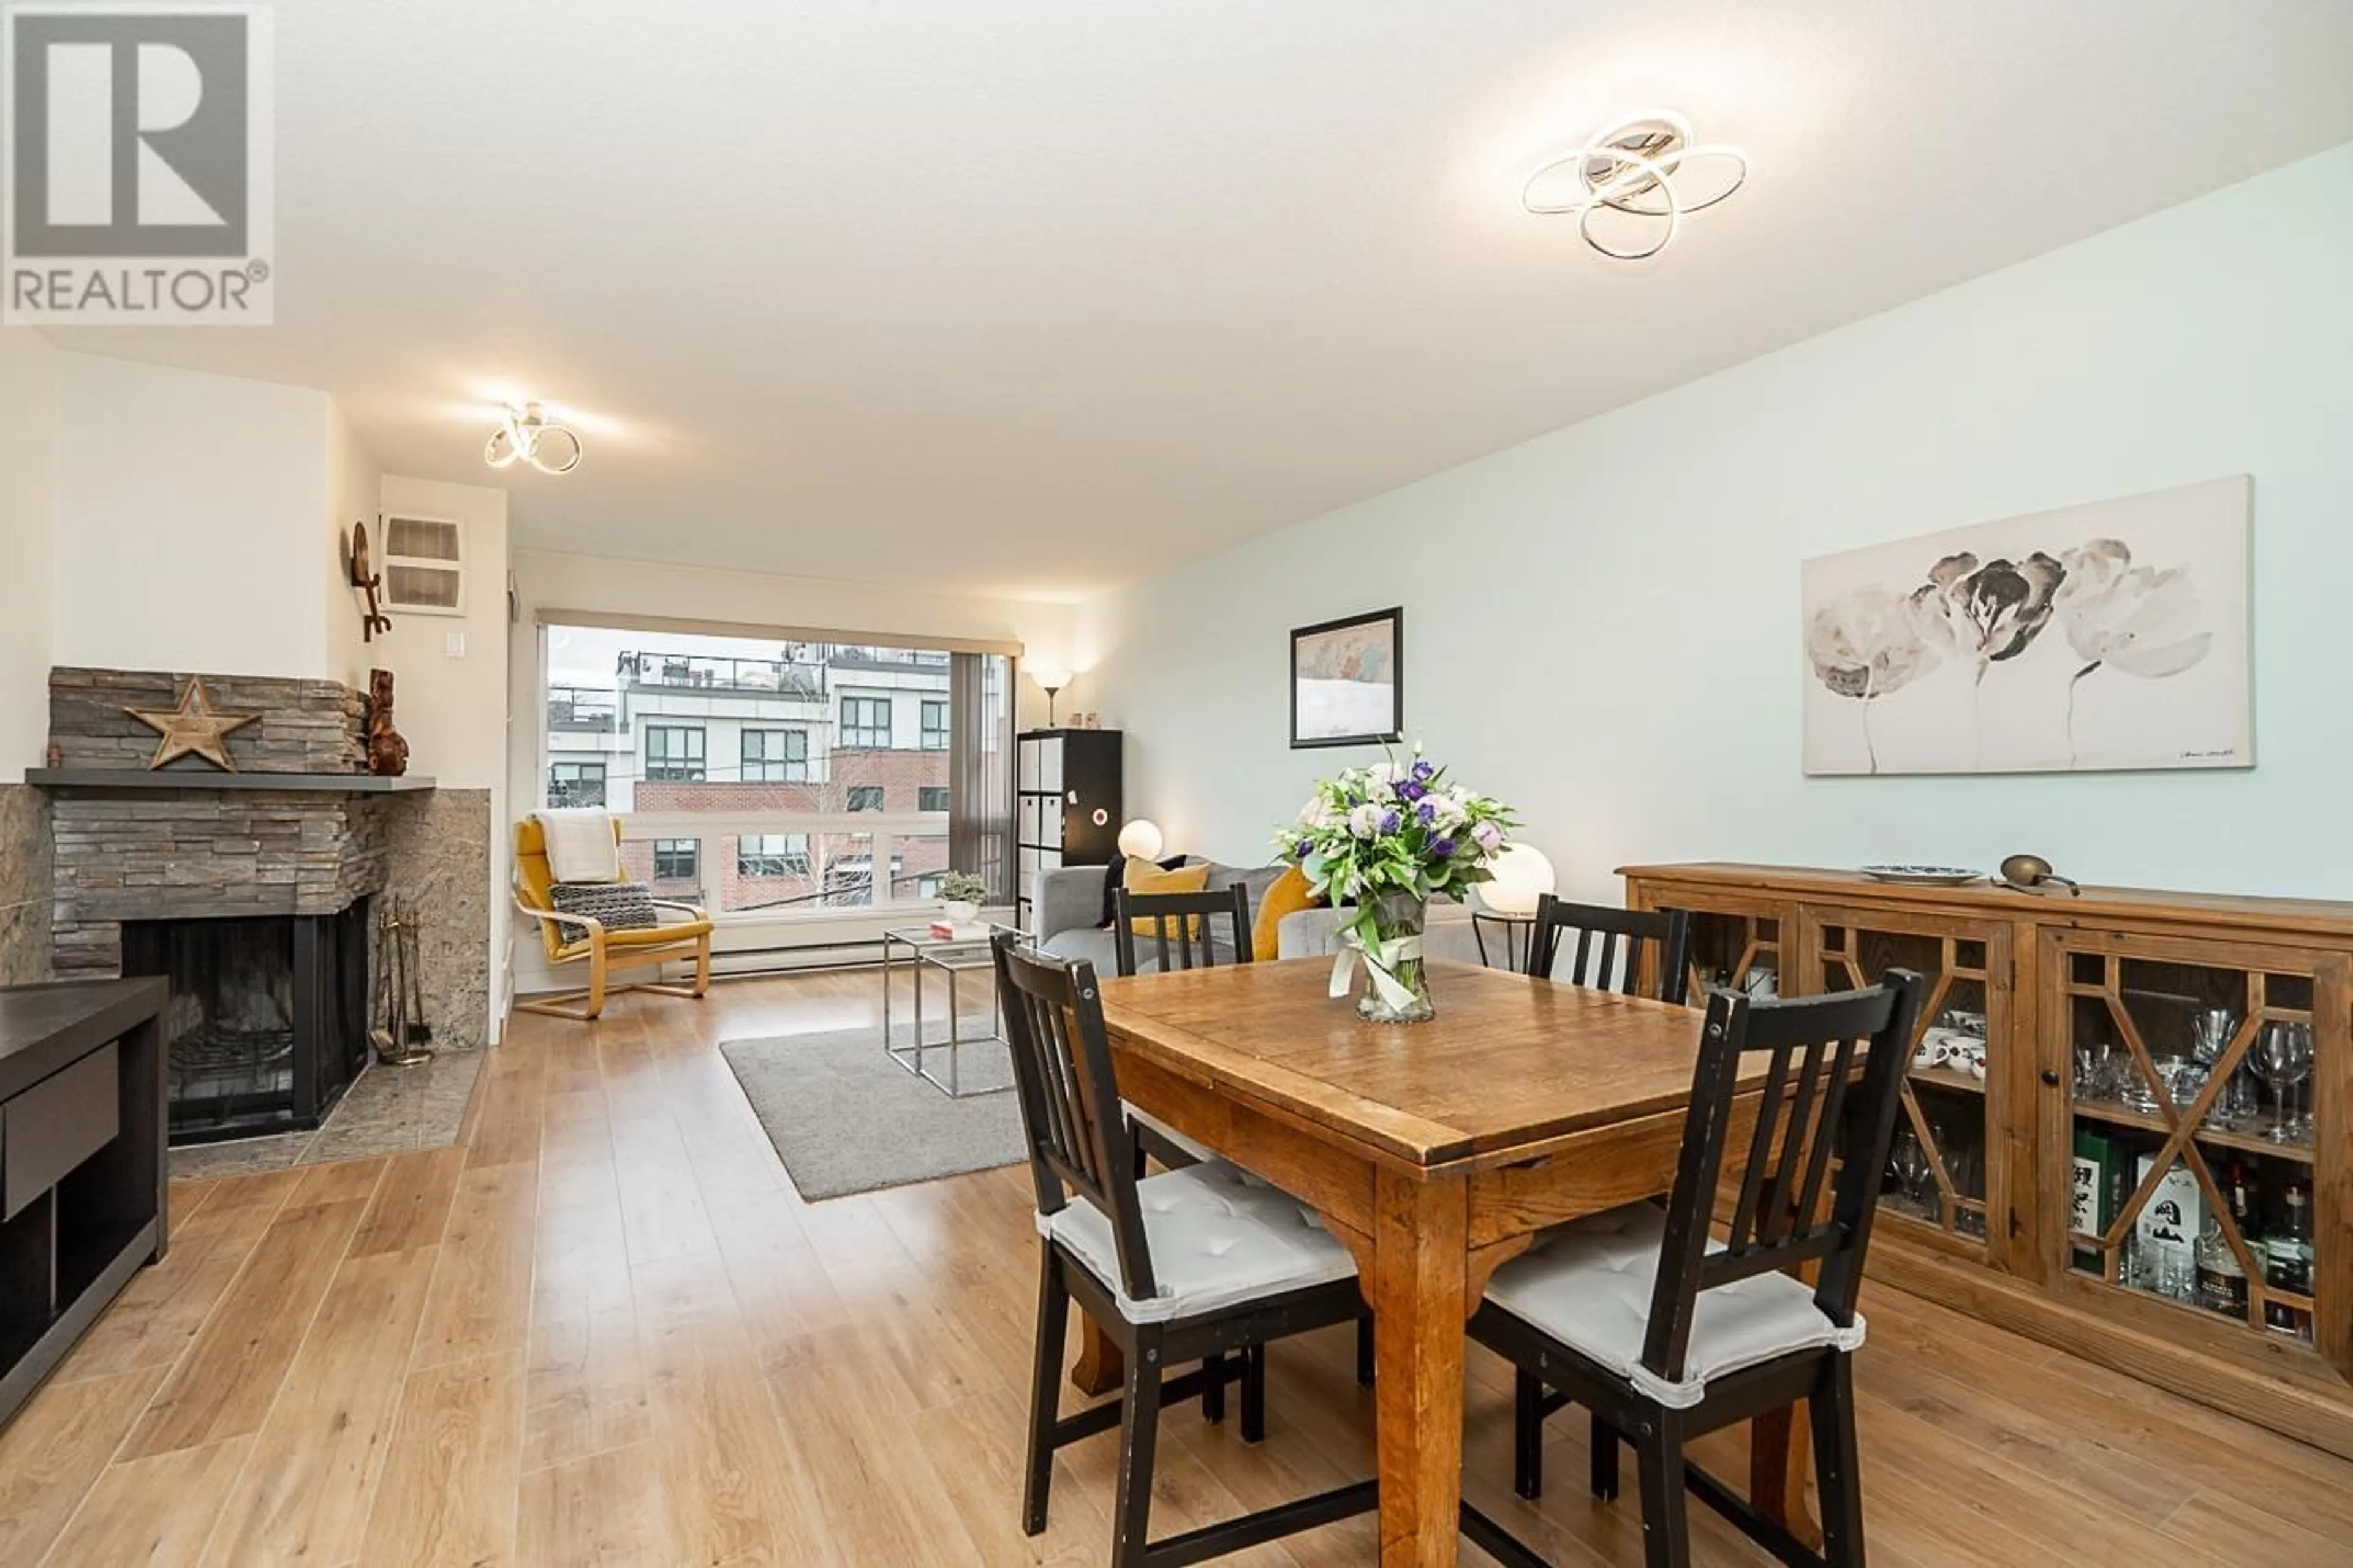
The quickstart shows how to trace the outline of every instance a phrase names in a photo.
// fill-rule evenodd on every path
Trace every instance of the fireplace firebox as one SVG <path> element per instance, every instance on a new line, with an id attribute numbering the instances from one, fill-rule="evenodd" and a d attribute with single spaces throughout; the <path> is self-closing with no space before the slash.
<path id="1" fill-rule="evenodd" d="M 317 1127 L 367 1061 L 368 900 L 362 899 L 339 913 L 122 921 L 121 973 L 164 976 L 171 994 L 165 1016 L 169 1141 L 192 1143 Z"/>

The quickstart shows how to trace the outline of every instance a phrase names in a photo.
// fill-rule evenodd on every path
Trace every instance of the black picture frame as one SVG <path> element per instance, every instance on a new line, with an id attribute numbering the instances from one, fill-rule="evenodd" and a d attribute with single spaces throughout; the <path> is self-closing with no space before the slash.
<path id="1" fill-rule="evenodd" d="M 1396 742 L 1403 739 L 1403 607 L 1394 606 L 1383 610 L 1352 616 L 1293 629 L 1290 638 L 1290 748 L 1314 749 Z M 1310 700 L 1306 722 L 1315 727 L 1313 733 L 1303 732 L 1303 687 L 1309 678 L 1303 673 L 1303 651 L 1312 659 L 1334 644 L 1343 644 L 1355 639 L 1385 663 L 1391 678 L 1387 683 L 1389 698 L 1388 722 L 1382 729 L 1361 731 L 1332 729 L 1329 718 L 1319 721 L 1316 710 L 1324 704 Z"/>

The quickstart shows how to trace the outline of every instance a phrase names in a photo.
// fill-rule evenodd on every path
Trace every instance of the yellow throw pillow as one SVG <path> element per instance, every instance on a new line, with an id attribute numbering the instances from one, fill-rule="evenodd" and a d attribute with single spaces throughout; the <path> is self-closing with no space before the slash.
<path id="1" fill-rule="evenodd" d="M 1131 893 L 1146 894 L 1198 893 L 1206 890 L 1210 867 L 1207 862 L 1166 871 L 1146 860 L 1130 858 L 1125 863 L 1122 885 Z M 1139 918 L 1131 921 L 1131 929 L 1135 935 L 1156 938 L 1160 922 L 1155 919 Z M 1187 940 L 1198 941 L 1200 932 L 1198 916 L 1187 921 Z"/>
<path id="2" fill-rule="evenodd" d="M 1253 922 L 1252 942 L 1255 961 L 1271 963 L 1279 957 L 1278 927 L 1286 916 L 1318 905 L 1321 901 L 1303 871 L 1296 865 L 1286 869 L 1268 889 Z"/>

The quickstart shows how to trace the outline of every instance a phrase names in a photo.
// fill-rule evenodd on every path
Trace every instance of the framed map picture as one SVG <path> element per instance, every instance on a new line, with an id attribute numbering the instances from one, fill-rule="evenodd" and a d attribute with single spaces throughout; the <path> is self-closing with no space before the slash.
<path id="1" fill-rule="evenodd" d="M 1402 738 L 1402 608 L 1393 608 L 1295 629 L 1292 634 L 1291 746 L 1294 749 L 1396 742 Z"/>

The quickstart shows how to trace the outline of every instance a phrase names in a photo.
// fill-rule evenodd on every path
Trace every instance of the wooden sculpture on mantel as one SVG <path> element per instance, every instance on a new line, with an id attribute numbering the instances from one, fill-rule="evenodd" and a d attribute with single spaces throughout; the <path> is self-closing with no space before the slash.
<path id="1" fill-rule="evenodd" d="M 264 716 L 259 713 L 233 714 L 216 712 L 212 709 L 201 676 L 191 676 L 174 710 L 152 710 L 126 707 L 121 711 L 156 731 L 161 738 L 148 765 L 151 772 L 162 768 L 184 755 L 195 755 L 226 771 L 237 771 L 225 742 L 228 733 Z"/>
<path id="2" fill-rule="evenodd" d="M 393 727 L 394 672 L 382 668 L 373 668 L 370 673 L 366 710 L 366 757 L 369 772 L 379 776 L 399 776 L 405 773 L 409 757 L 409 744 Z"/>

